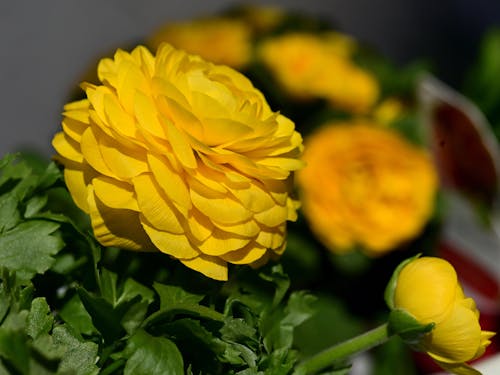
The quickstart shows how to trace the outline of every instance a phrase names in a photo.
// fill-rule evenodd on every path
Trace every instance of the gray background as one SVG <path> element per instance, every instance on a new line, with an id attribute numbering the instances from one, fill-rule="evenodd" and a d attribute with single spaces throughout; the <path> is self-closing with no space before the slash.
<path id="1" fill-rule="evenodd" d="M 121 46 L 128 46 L 140 40 L 164 22 L 213 13 L 239 1 L 219 0 L 215 1 L 105 0 L 0 0 L 0 154 L 29 147 L 50 156 L 52 152 L 50 140 L 59 127 L 62 107 L 82 75 L 96 58 Z M 368 43 L 401 65 L 418 57 L 428 57 L 434 62 L 441 78 L 452 84 L 459 82 L 460 73 L 473 57 L 481 32 L 488 26 L 500 20 L 500 2 L 481 0 L 472 1 L 460 0 L 382 0 L 316 0 L 284 1 L 257 1 L 257 3 L 278 5 L 334 20 L 341 29 Z"/>

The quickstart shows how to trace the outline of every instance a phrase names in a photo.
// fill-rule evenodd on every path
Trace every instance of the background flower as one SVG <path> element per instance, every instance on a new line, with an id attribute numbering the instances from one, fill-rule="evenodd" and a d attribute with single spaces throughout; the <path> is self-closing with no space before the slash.
<path id="1" fill-rule="evenodd" d="M 366 252 L 373 255 L 385 253 L 401 243 L 418 235 L 433 212 L 435 194 L 437 187 L 437 177 L 432 162 L 426 152 L 410 143 L 396 132 L 376 126 L 370 122 L 358 120 L 351 123 L 328 123 L 307 138 L 304 159 L 306 166 L 297 176 L 304 212 L 313 231 L 324 244 L 334 252 L 347 252 L 357 245 L 361 245 Z"/>
<path id="2" fill-rule="evenodd" d="M 479 323 L 479 313 L 473 299 L 465 297 L 462 288 L 457 279 L 456 273 L 452 265 L 443 259 L 432 257 L 422 257 L 405 264 L 397 276 L 393 297 L 394 308 L 402 310 L 414 317 L 421 324 L 435 323 L 433 330 L 424 336 L 418 344 L 418 348 L 428 353 L 440 366 L 453 373 L 460 374 L 475 374 L 479 373 L 464 363 L 483 355 L 494 333 L 481 330 Z"/>
<path id="3" fill-rule="evenodd" d="M 227 65 L 236 68 L 241 68 L 247 64 L 251 57 L 251 40 L 252 32 L 249 25 L 241 20 L 231 19 L 224 17 L 214 17 L 210 18 L 202 18 L 183 22 L 171 23 L 165 24 L 150 37 L 147 44 L 155 51 L 161 43 L 166 42 L 177 48 L 182 49 L 190 53 L 197 54 L 205 59 L 214 63 Z"/>
<path id="4" fill-rule="evenodd" d="M 290 195 L 290 172 L 301 167 L 302 140 L 289 119 L 271 111 L 261 93 L 241 74 L 227 67 L 212 64 L 165 44 L 158 49 L 156 58 L 144 47 L 137 47 L 130 54 L 119 49 L 113 59 L 103 59 L 97 68 L 101 85 L 83 84 L 87 99 L 68 104 L 65 108 L 62 131 L 54 137 L 53 144 L 59 155 L 58 160 L 63 164 L 66 183 L 77 205 L 90 215 L 95 236 L 104 245 L 136 250 L 159 250 L 179 260 L 187 266 L 216 279 L 227 280 L 227 263 L 246 264 L 265 261 L 269 255 L 280 254 L 284 250 L 286 221 L 296 219 L 295 204 Z"/>
<path id="5" fill-rule="evenodd" d="M 324 99 L 336 107 L 351 112 L 365 112 L 369 110 L 378 98 L 379 91 L 377 82 L 374 77 L 359 67 L 350 59 L 355 46 L 354 41 L 346 36 L 342 36 L 337 33 L 322 33 L 293 32 L 266 39 L 258 48 L 258 58 L 269 70 L 286 92 L 295 97 L 303 99 Z"/>

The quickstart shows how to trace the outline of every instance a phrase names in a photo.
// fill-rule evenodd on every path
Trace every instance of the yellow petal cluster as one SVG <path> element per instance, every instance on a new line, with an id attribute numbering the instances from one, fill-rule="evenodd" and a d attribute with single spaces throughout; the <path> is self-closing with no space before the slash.
<path id="1" fill-rule="evenodd" d="M 96 238 L 104 245 L 134 250 L 158 250 L 179 260 L 187 266 L 215 279 L 227 280 L 227 263 L 244 264 L 263 263 L 270 255 L 279 254 L 284 250 L 286 222 L 296 218 L 296 204 L 290 196 L 291 172 L 301 167 L 302 140 L 289 119 L 271 110 L 262 94 L 243 75 L 228 67 L 207 62 L 163 43 L 154 57 L 145 47 L 139 46 L 129 53 L 118 49 L 113 59 L 102 59 L 97 68 L 101 85 L 83 84 L 87 99 L 65 105 L 61 132 L 54 137 L 53 145 L 59 155 L 57 159 L 63 164 L 66 184 L 77 205 L 89 214 Z"/>
<path id="2" fill-rule="evenodd" d="M 482 331 L 479 322 L 479 312 L 476 307 L 474 300 L 465 296 L 454 269 L 451 264 L 442 259 L 433 257 L 422 257 L 410 262 L 403 267 L 398 276 L 394 293 L 394 308 L 403 310 L 414 317 L 417 321 L 423 324 L 435 323 L 434 329 L 426 335 L 419 344 L 419 348 L 427 353 L 442 367 L 448 371 L 461 375 L 470 375 L 479 373 L 465 363 L 481 356 L 490 342 L 493 332 Z"/>
<path id="3" fill-rule="evenodd" d="M 297 181 L 300 188 L 303 211 L 313 231 L 322 242 L 333 251 L 339 253 L 350 251 L 354 246 L 359 245 L 370 255 L 380 255 L 392 249 L 403 241 L 410 239 L 417 235 L 421 230 L 433 211 L 437 182 L 436 172 L 430 157 L 425 151 L 411 144 L 400 135 L 388 129 L 360 120 L 351 122 L 326 124 L 305 140 L 305 149 L 303 158 L 307 166 L 297 174 Z"/>
<path id="4" fill-rule="evenodd" d="M 341 37 L 338 33 L 312 34 L 297 32 L 285 34 L 265 40 L 258 48 L 258 57 L 271 72 L 282 87 L 291 95 L 300 99 L 320 98 L 329 101 L 334 107 L 355 113 L 366 112 L 370 110 L 378 98 L 379 92 L 378 84 L 374 77 L 354 64 L 350 57 L 355 45 L 353 40 L 347 37 Z"/>
<path id="5" fill-rule="evenodd" d="M 244 21 L 236 19 L 232 19 L 221 17 L 215 17 L 211 18 L 203 18 L 182 22 L 169 23 L 164 25 L 152 35 L 147 44 L 155 51 L 161 43 L 165 42 L 170 44 L 177 48 L 182 49 L 190 53 L 199 55 L 206 60 L 214 63 L 227 65 L 237 69 L 246 65 L 249 61 L 251 56 L 252 42 L 252 30 Z"/>

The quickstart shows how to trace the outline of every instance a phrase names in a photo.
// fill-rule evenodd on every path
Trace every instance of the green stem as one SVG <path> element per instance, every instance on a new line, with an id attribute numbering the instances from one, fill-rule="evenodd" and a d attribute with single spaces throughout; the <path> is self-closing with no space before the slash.
<path id="1" fill-rule="evenodd" d="M 365 333 L 348 340 L 340 343 L 328 348 L 312 357 L 305 360 L 297 365 L 294 374 L 311 374 L 330 366 L 336 362 L 337 362 L 381 344 L 388 340 L 390 336 L 387 323 L 385 323 Z"/>

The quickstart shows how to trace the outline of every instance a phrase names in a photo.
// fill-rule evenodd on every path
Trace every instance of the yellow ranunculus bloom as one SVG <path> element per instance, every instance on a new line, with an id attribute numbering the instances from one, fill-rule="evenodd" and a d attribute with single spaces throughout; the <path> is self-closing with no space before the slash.
<path id="1" fill-rule="evenodd" d="M 252 47 L 251 43 L 252 31 L 246 23 L 241 20 L 218 17 L 212 18 L 203 18 L 190 21 L 166 24 L 153 34 L 147 43 L 154 51 L 161 43 L 166 42 L 177 48 L 182 49 L 190 53 L 199 55 L 203 58 L 214 63 L 227 65 L 237 69 L 245 66 L 250 60 Z"/>
<path id="2" fill-rule="evenodd" d="M 265 40 L 258 48 L 258 57 L 271 72 L 282 87 L 291 95 L 301 99 L 321 98 L 330 102 L 335 107 L 355 113 L 365 112 L 369 110 L 377 100 L 379 92 L 378 84 L 374 77 L 354 64 L 350 59 L 353 47 L 352 39 L 342 38 L 338 34 L 329 33 L 322 35 L 302 33 L 296 32 L 286 34 Z"/>
<path id="3" fill-rule="evenodd" d="M 402 268 L 396 280 L 393 298 L 394 308 L 402 310 L 414 317 L 420 323 L 425 324 L 434 323 L 435 327 L 430 333 L 426 334 L 418 345 L 419 349 L 426 352 L 442 367 L 446 370 L 456 374 L 465 375 L 479 374 L 465 363 L 480 357 L 490 343 L 490 339 L 495 333 L 481 330 L 479 323 L 479 312 L 476 307 L 473 299 L 465 297 L 455 271 L 451 264 L 442 259 L 433 257 L 423 257 L 410 262 Z"/>
<path id="4" fill-rule="evenodd" d="M 68 188 L 78 206 L 89 213 L 96 238 L 104 245 L 136 250 L 158 250 L 178 259 L 187 266 L 215 279 L 227 280 L 227 263 L 242 264 L 262 263 L 270 255 L 279 254 L 284 250 L 286 221 L 296 219 L 296 205 L 290 196 L 292 171 L 301 167 L 302 140 L 289 119 L 271 110 L 262 94 L 243 75 L 228 67 L 207 62 L 163 43 L 155 58 L 145 47 L 139 46 L 130 53 L 118 50 L 113 59 L 103 59 L 97 68 L 101 85 L 83 84 L 87 99 L 66 105 L 62 125 L 63 131 L 54 136 L 53 145 L 59 154 L 58 159 L 65 167 L 64 174 Z"/>
<path id="5" fill-rule="evenodd" d="M 418 148 L 393 131 L 360 120 L 353 123 L 331 123 L 324 126 L 310 136 L 305 142 L 305 150 L 303 158 L 307 166 L 297 174 L 297 178 L 301 194 L 303 211 L 310 224 L 312 230 L 324 244 L 334 252 L 342 253 L 350 250 L 356 245 L 361 245 L 368 254 L 376 255 L 385 253 L 404 241 L 412 238 L 419 233 L 433 212 L 437 181 L 436 172 L 430 157 L 424 150 Z"/>

